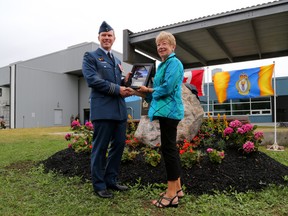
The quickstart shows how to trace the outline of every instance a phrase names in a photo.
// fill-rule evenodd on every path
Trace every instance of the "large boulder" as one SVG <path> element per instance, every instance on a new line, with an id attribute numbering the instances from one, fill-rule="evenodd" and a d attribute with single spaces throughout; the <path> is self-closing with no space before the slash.
<path id="1" fill-rule="evenodd" d="M 203 120 L 204 112 L 198 99 L 196 95 L 194 94 L 183 84 L 182 87 L 182 98 L 184 106 L 184 118 L 180 122 L 177 129 L 177 142 L 183 141 L 184 139 L 188 140 L 192 140 L 197 133 L 201 125 Z M 150 121 L 147 115 L 142 115 L 134 136 L 139 140 L 139 142 L 153 146 L 160 144 L 160 128 L 158 120 Z"/>

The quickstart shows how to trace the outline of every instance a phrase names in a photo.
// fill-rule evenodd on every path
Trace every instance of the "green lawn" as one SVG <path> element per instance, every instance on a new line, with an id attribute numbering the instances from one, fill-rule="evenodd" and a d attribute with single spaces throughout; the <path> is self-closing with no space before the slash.
<path id="1" fill-rule="evenodd" d="M 150 200 L 158 196 L 159 190 L 150 186 L 143 189 L 139 189 L 139 185 L 133 186 L 128 192 L 120 193 L 118 191 L 113 199 L 101 199 L 93 194 L 93 190 L 90 183 L 82 183 L 79 178 L 67 178 L 54 173 L 47 174 L 43 173 L 43 167 L 34 165 L 39 161 L 47 158 L 58 151 L 67 147 L 67 143 L 64 137 L 65 132 L 69 131 L 69 127 L 58 127 L 56 128 L 10 129 L 0 130 L 0 215 L 96 215 L 180 215 L 184 216 L 192 215 L 215 216 L 219 215 L 230 216 L 242 215 L 281 216 L 288 215 L 288 187 L 273 186 L 273 185 L 261 192 L 257 192 L 239 193 L 235 192 L 219 193 L 216 195 L 204 195 L 197 197 L 193 195 L 187 195 L 181 200 L 178 209 L 158 209 L 150 204 Z M 281 152 L 268 151 L 264 146 L 259 149 L 266 153 L 280 162 L 288 166 L 288 150 Z"/>

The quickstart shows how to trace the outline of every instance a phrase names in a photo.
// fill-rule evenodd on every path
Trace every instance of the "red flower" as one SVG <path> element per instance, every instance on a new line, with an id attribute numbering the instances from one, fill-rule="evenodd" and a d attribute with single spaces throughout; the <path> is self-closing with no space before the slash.
<path id="1" fill-rule="evenodd" d="M 180 149 L 179 153 L 181 154 L 185 153 L 185 150 L 181 149 Z"/>

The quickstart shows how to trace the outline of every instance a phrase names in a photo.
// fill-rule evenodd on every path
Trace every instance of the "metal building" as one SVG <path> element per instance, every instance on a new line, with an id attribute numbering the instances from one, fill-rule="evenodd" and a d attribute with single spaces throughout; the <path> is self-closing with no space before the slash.
<path id="1" fill-rule="evenodd" d="M 16 62 L 0 69 L 0 118 L 3 118 L 9 128 L 26 128 L 39 127 L 62 126 L 70 125 L 70 120 L 79 115 L 81 123 L 89 119 L 89 100 L 90 90 L 87 86 L 82 74 L 82 62 L 83 56 L 86 51 L 91 51 L 95 50 L 100 46 L 92 42 L 90 43 L 84 43 L 69 47 L 67 49 L 56 52 L 25 61 Z M 123 63 L 124 71 L 130 71 L 131 67 L 128 63 Z M 112 52 L 122 61 L 122 54 L 116 51 Z"/>

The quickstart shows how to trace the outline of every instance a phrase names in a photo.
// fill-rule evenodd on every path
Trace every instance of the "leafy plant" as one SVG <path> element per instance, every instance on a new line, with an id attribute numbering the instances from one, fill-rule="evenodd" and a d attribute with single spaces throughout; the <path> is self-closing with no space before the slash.
<path id="1" fill-rule="evenodd" d="M 127 125 L 128 123 L 126 130 L 126 134 L 133 134 L 133 136 L 137 128 L 138 124 L 139 123 L 135 121 L 130 114 L 128 114 L 128 118 Z"/>
<path id="2" fill-rule="evenodd" d="M 264 138 L 263 133 L 264 132 L 257 131 L 259 132 L 255 132 L 255 131 L 257 127 L 256 124 L 254 127 L 252 124 L 246 123 L 248 124 L 243 124 L 238 120 L 234 120 L 229 123 L 228 127 L 226 127 L 223 133 L 224 139 L 226 140 L 227 146 L 240 150 L 246 153 L 250 153 L 256 151 L 258 151 L 259 146 Z"/>
<path id="3" fill-rule="evenodd" d="M 77 152 L 82 152 L 91 151 L 92 147 L 93 129 L 93 124 L 89 121 L 88 121 L 83 125 L 82 126 L 78 120 L 74 120 L 71 124 L 71 131 L 72 129 L 73 133 L 68 133 L 65 135 L 65 139 L 68 141 L 69 141 L 68 147 L 73 149 Z"/>
<path id="4" fill-rule="evenodd" d="M 211 162 L 217 163 L 221 163 L 225 156 L 224 150 L 231 148 L 242 152 L 248 155 L 253 152 L 258 151 L 259 146 L 264 138 L 263 132 L 257 131 L 256 133 L 257 126 L 248 123 L 244 124 L 238 120 L 233 120 L 229 124 L 224 114 L 222 118 L 218 113 L 217 120 L 208 115 L 208 118 L 204 119 L 202 124 L 199 130 L 197 135 L 191 140 L 191 143 L 185 141 L 183 146 L 180 145 L 180 156 L 183 166 L 187 166 L 191 167 L 194 161 L 192 160 L 201 160 L 192 154 L 197 149 L 204 151 L 205 148 Z M 191 154 L 188 156 L 186 155 Z"/>
<path id="5" fill-rule="evenodd" d="M 134 136 L 134 134 L 126 134 L 126 142 L 125 140 L 126 145 L 130 146 L 131 148 L 135 148 L 139 146 L 139 142 Z"/>
<path id="6" fill-rule="evenodd" d="M 263 139 L 263 132 L 255 132 L 257 126 L 248 123 L 244 124 L 238 120 L 233 120 L 229 124 L 224 114 L 222 118 L 218 113 L 217 119 L 215 121 L 209 114 L 207 119 L 204 119 L 202 124 L 199 130 L 197 135 L 195 137 L 191 142 L 196 145 L 200 148 L 204 149 L 211 148 L 216 149 L 220 151 L 229 148 L 234 148 L 242 151 L 246 153 L 250 153 L 254 151 L 257 151 Z"/>
<path id="7" fill-rule="evenodd" d="M 195 164 L 200 161 L 201 156 L 201 152 L 197 150 L 192 149 L 198 145 L 190 143 L 186 140 L 184 140 L 183 144 L 178 146 L 179 150 L 181 164 L 183 168 L 190 168 Z"/>
<path id="8" fill-rule="evenodd" d="M 226 117 L 226 115 L 223 115 L 222 120 L 220 115 L 219 113 L 216 120 L 208 114 L 208 118 L 204 119 L 200 128 L 198 132 L 197 137 L 199 137 L 199 141 L 197 143 L 198 146 L 204 149 L 211 148 L 221 149 L 221 150 L 225 148 L 225 142 L 223 139 L 223 132 L 227 126 L 228 124 Z"/>
<path id="9" fill-rule="evenodd" d="M 129 148 L 125 147 L 124 150 L 121 160 L 122 161 L 124 162 L 128 162 L 133 161 L 140 152 L 138 151 L 133 150 L 129 150 Z"/>
<path id="10" fill-rule="evenodd" d="M 145 162 L 151 165 L 152 166 L 156 167 L 160 162 L 161 160 L 161 154 L 159 152 L 159 148 L 155 147 L 156 148 L 151 148 L 147 147 L 142 149 L 144 149 Z"/>
<path id="11" fill-rule="evenodd" d="M 222 151 L 218 151 L 215 149 L 209 148 L 206 150 L 209 158 L 211 162 L 216 163 L 221 163 L 225 156 L 225 154 L 223 150 Z"/>
<path id="12" fill-rule="evenodd" d="M 138 123 L 134 122 L 131 115 L 129 113 L 128 117 L 128 121 L 126 131 L 126 139 L 125 143 L 130 147 L 135 149 L 135 148 L 139 146 L 139 142 L 135 137 L 134 135 L 137 128 Z"/>

